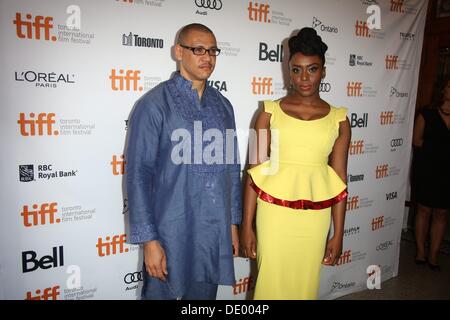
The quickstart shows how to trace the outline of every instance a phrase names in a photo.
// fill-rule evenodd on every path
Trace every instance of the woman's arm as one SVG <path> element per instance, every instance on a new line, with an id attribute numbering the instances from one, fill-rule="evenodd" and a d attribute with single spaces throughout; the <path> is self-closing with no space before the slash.
<path id="1" fill-rule="evenodd" d="M 256 205 L 257 195 L 251 186 L 252 181 L 251 177 L 247 174 L 244 190 L 243 219 L 241 226 L 240 242 L 244 256 L 252 259 L 256 258 L 256 238 L 254 228 L 254 221 L 256 213 Z M 258 116 L 255 125 L 255 135 L 250 134 L 249 145 L 249 168 L 252 168 L 268 159 L 270 147 L 270 122 L 271 114 L 263 111 Z M 256 135 L 256 142 L 254 138 Z"/>
<path id="2" fill-rule="evenodd" d="M 423 140 L 425 125 L 425 120 L 421 114 L 419 114 L 416 119 L 415 121 L 413 133 L 413 140 L 412 142 L 414 147 L 422 147 L 424 139 Z"/>
<path id="3" fill-rule="evenodd" d="M 338 203 L 332 206 L 331 211 L 334 230 L 333 237 L 328 241 L 323 263 L 325 265 L 334 265 L 337 261 L 341 254 L 344 231 L 346 204 L 346 198 Z M 348 153 L 351 136 L 351 127 L 348 118 L 344 121 L 340 122 L 339 127 L 339 135 L 334 144 L 329 163 L 341 179 L 346 183 L 347 181 L 347 171 Z"/>

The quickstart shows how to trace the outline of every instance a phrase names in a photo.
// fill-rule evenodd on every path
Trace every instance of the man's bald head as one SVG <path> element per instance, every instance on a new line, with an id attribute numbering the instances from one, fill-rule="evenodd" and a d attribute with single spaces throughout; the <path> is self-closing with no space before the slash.
<path id="1" fill-rule="evenodd" d="M 182 28 L 179 33 L 177 41 L 178 44 L 185 44 L 190 32 L 195 31 L 209 33 L 215 37 L 214 34 L 211 29 L 202 24 L 197 23 L 193 23 L 188 25 L 187 25 Z"/>

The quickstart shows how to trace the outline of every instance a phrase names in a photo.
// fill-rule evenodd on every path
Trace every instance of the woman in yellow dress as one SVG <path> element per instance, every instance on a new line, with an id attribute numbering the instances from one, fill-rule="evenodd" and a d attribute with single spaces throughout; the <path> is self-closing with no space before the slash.
<path id="1" fill-rule="evenodd" d="M 288 95 L 278 100 L 264 102 L 264 110 L 258 115 L 255 126 L 257 142 L 250 141 L 250 167 L 245 187 L 244 206 L 244 216 L 241 228 L 241 245 L 244 256 L 257 259 L 258 273 L 254 295 L 254 299 L 317 299 L 320 281 L 321 265 L 334 265 L 340 256 L 342 248 L 347 191 L 346 185 L 348 150 L 351 134 L 346 108 L 335 108 L 320 98 L 319 91 L 321 81 L 325 76 L 325 54 L 327 46 L 313 28 L 304 28 L 289 40 L 290 57 L 289 66 L 291 89 Z M 328 237 L 332 219 L 333 225 L 332 237 Z M 256 217 L 256 236 L 254 225 Z"/>

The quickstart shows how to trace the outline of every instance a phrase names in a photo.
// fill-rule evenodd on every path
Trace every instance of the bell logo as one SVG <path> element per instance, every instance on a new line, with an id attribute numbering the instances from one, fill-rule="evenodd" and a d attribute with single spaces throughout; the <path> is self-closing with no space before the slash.
<path id="1" fill-rule="evenodd" d="M 115 155 L 113 155 L 113 159 L 110 163 L 112 167 L 112 171 L 113 175 L 117 176 L 118 175 L 123 175 L 125 172 L 125 168 L 126 162 L 124 159 L 124 155 L 120 155 L 120 159 L 123 159 L 121 160 L 117 160 L 117 156 Z"/>
<path id="2" fill-rule="evenodd" d="M 397 12 L 401 13 L 405 12 L 403 10 L 404 0 L 391 0 L 391 4 L 390 9 L 391 12 Z"/>
<path id="3" fill-rule="evenodd" d="M 369 28 L 366 21 L 358 21 L 357 19 L 355 26 L 355 32 L 356 36 L 361 37 L 365 37 L 369 38 L 371 37 L 369 33 Z"/>
<path id="4" fill-rule="evenodd" d="M 386 55 L 385 61 L 385 65 L 387 70 L 394 70 L 398 69 L 397 63 L 398 61 L 398 56 L 390 55 Z"/>
<path id="5" fill-rule="evenodd" d="M 349 151 L 350 155 L 353 155 L 364 154 L 364 142 L 363 140 L 359 140 L 357 141 L 352 141 L 350 142 Z"/>
<path id="6" fill-rule="evenodd" d="M 242 279 L 238 279 L 240 280 L 233 286 L 233 294 L 236 295 L 249 291 L 254 289 L 254 281 L 253 277 L 249 276 L 251 277 L 246 277 Z"/>
<path id="7" fill-rule="evenodd" d="M 43 292 L 39 289 L 35 291 L 35 296 L 32 296 L 32 294 L 30 291 L 26 293 L 26 297 L 25 300 L 57 300 L 60 294 L 60 286 L 53 286 L 55 287 L 44 288 Z"/>
<path id="8" fill-rule="evenodd" d="M 52 255 L 43 256 L 42 258 L 38 260 L 36 259 L 37 253 L 34 251 L 26 251 L 22 252 L 22 272 L 25 273 L 34 271 L 39 268 L 44 269 L 55 268 L 59 266 L 64 266 L 64 262 L 63 245 L 58 247 L 52 247 Z M 32 265 L 31 267 L 29 266 L 30 262 Z"/>
<path id="9" fill-rule="evenodd" d="M 347 89 L 347 96 L 352 97 L 361 97 L 362 95 L 362 82 L 348 82 Z"/>
<path id="10" fill-rule="evenodd" d="M 35 116 L 35 113 L 30 113 L 29 115 L 30 119 L 26 119 L 25 113 L 19 113 L 19 119 L 17 122 L 20 127 L 20 131 L 22 136 L 36 136 L 36 126 L 37 128 L 37 136 L 44 136 L 44 126 L 46 129 L 46 135 L 50 136 L 55 134 L 55 136 L 59 135 L 59 130 L 52 131 L 52 125 L 55 124 L 55 120 L 53 118 L 55 115 L 55 113 L 40 113 L 37 120 L 34 120 Z"/>
<path id="11" fill-rule="evenodd" d="M 384 216 L 381 216 L 373 219 L 371 224 L 372 226 L 372 231 L 374 231 L 384 227 Z"/>
<path id="12" fill-rule="evenodd" d="M 380 115 L 380 124 L 383 125 L 389 125 L 394 124 L 394 112 L 392 111 L 382 111 Z"/>
<path id="13" fill-rule="evenodd" d="M 351 211 L 359 208 L 359 196 L 351 196 L 353 197 L 348 197 L 347 200 L 346 211 Z"/>
<path id="14" fill-rule="evenodd" d="M 256 21 L 266 23 L 270 23 L 271 21 L 268 17 L 270 5 L 266 4 L 262 4 L 254 3 L 250 0 L 248 8 L 249 16 L 248 16 L 250 21 Z"/>
<path id="15" fill-rule="evenodd" d="M 353 113 L 352 112 L 350 123 L 352 128 L 358 127 L 359 128 L 366 128 L 368 125 L 368 113 L 364 113 L 362 117 L 360 119 L 357 114 Z"/>
<path id="16" fill-rule="evenodd" d="M 388 166 L 387 164 L 383 164 L 376 167 L 376 179 L 379 179 L 384 178 L 388 176 Z"/>
<path id="17" fill-rule="evenodd" d="M 44 33 L 44 39 L 47 41 L 56 41 L 58 37 L 50 35 L 50 30 L 54 28 L 52 22 L 54 17 L 35 16 L 33 21 L 32 14 L 26 14 L 26 20 L 22 20 L 22 14 L 18 12 L 16 14 L 16 18 L 13 22 L 16 26 L 16 33 L 19 38 L 24 39 L 32 39 L 41 40 L 41 29 Z"/>
<path id="18" fill-rule="evenodd" d="M 126 234 L 121 234 L 123 235 L 114 235 L 111 240 L 111 236 L 107 236 L 104 242 L 102 238 L 98 238 L 98 242 L 97 242 L 96 246 L 98 250 L 98 256 L 101 257 L 108 256 L 112 254 L 114 255 L 120 253 L 128 252 L 129 250 L 128 248 L 124 248 L 124 245 L 126 241 Z"/>
<path id="19" fill-rule="evenodd" d="M 40 225 L 59 223 L 61 222 L 61 219 L 55 218 L 57 211 L 57 202 L 51 203 L 45 203 L 41 204 L 39 209 L 39 205 L 35 204 L 31 207 L 35 210 L 30 211 L 28 205 L 24 205 L 21 214 L 23 218 L 23 223 L 25 227 L 30 227 Z"/>
<path id="20" fill-rule="evenodd" d="M 336 266 L 338 266 L 352 262 L 351 261 L 351 250 L 346 250 L 339 258 L 336 264 Z"/>
<path id="21" fill-rule="evenodd" d="M 283 45 L 278 44 L 276 47 L 276 50 L 268 50 L 269 45 L 263 42 L 260 42 L 259 47 L 259 60 L 262 61 L 266 61 L 268 60 L 272 62 L 282 62 L 283 60 Z"/>
<path id="22" fill-rule="evenodd" d="M 139 85 L 139 80 L 141 80 L 140 73 L 142 72 L 138 70 L 127 70 L 119 69 L 118 74 L 116 73 L 116 69 L 111 69 L 111 73 L 109 77 L 111 81 L 111 86 L 112 90 L 117 91 L 142 91 L 143 87 Z"/>
<path id="23" fill-rule="evenodd" d="M 253 77 L 252 82 L 252 93 L 256 95 L 264 94 L 263 95 L 269 94 L 273 94 L 272 87 L 272 78 L 270 77 L 263 77 L 265 78 L 257 77 L 259 78 Z"/>

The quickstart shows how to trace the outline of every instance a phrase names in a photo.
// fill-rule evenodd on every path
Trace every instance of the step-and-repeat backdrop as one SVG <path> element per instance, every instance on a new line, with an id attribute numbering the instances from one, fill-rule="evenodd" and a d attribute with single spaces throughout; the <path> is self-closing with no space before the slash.
<path id="1" fill-rule="evenodd" d="M 171 54 L 176 32 L 185 24 L 197 22 L 207 25 L 215 32 L 221 52 L 216 69 L 208 83 L 224 94 L 234 104 L 242 159 L 245 164 L 248 130 L 262 100 L 278 98 L 286 94 L 287 39 L 303 26 L 314 27 L 329 47 L 326 57 L 327 76 L 321 85 L 321 97 L 334 106 L 347 106 L 352 129 L 348 173 L 349 189 L 343 253 L 335 267 L 323 267 L 320 292 L 320 299 L 331 299 L 371 287 L 380 287 L 379 283 L 397 275 L 399 250 L 418 76 L 427 4 L 427 0 L 279 0 L 249 1 L 227 0 L 98 0 L 2 0 L 0 4 L 1 28 L 1 121 L 2 157 L 0 247 L 0 299 L 135 299 L 139 297 L 142 280 L 142 247 L 128 243 L 127 208 L 124 180 L 127 169 L 124 148 L 129 113 L 138 98 L 171 75 L 177 66 Z M 254 263 L 242 258 L 235 258 L 237 286 L 219 288 L 218 299 L 245 299 L 252 293 L 256 276 Z"/>

